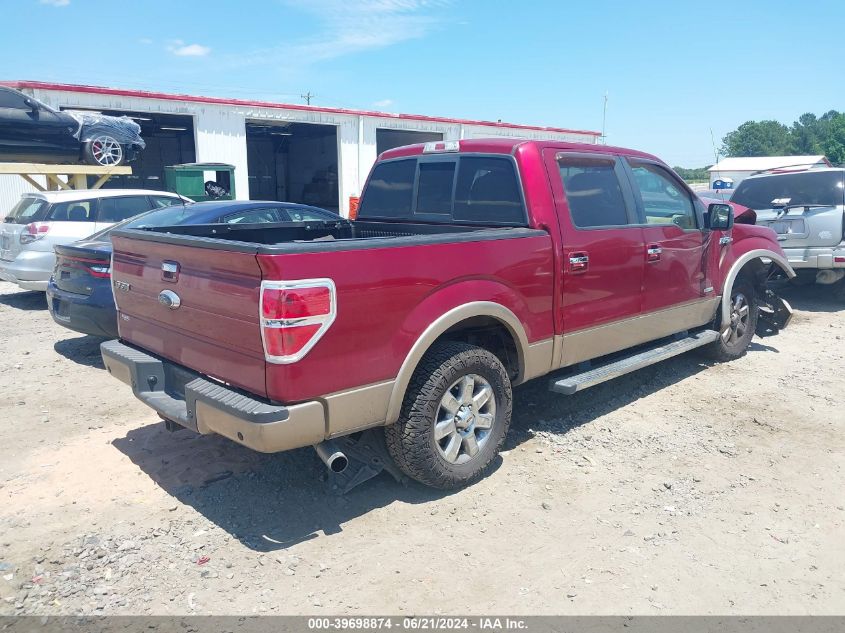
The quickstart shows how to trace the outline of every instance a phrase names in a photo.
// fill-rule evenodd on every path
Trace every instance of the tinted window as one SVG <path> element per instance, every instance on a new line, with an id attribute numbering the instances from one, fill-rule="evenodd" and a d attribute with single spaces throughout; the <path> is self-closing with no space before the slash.
<path id="1" fill-rule="evenodd" d="M 628 216 L 620 184 L 615 171 L 615 161 L 611 159 L 576 156 L 563 156 L 558 159 L 560 172 L 573 223 L 580 228 L 588 228 L 623 225 L 628 224 Z"/>
<path id="2" fill-rule="evenodd" d="M 172 206 L 148 212 L 137 218 L 123 224 L 121 228 L 129 229 L 150 226 L 169 226 L 181 224 L 189 221 L 196 212 L 192 210 L 192 205 L 174 205 Z"/>
<path id="3" fill-rule="evenodd" d="M 122 221 L 135 216 L 146 211 L 150 210 L 151 206 L 149 201 L 146 196 L 128 196 L 124 197 L 116 197 L 102 198 L 100 201 L 100 207 L 98 217 L 98 222 L 108 222 L 113 223 Z"/>
<path id="4" fill-rule="evenodd" d="M 25 103 L 25 97 L 24 97 L 16 92 L 10 90 L 0 89 L 0 108 L 30 109 Z"/>
<path id="5" fill-rule="evenodd" d="M 416 163 L 416 159 L 408 159 L 381 163 L 376 166 L 368 183 L 360 204 L 359 217 L 402 218 L 410 218 Z"/>
<path id="6" fill-rule="evenodd" d="M 452 195 L 455 165 L 454 161 L 447 162 L 428 162 L 420 163 L 416 208 L 415 213 L 420 214 L 435 214 L 451 216 L 452 212 Z"/>
<path id="7" fill-rule="evenodd" d="M 47 219 L 51 221 L 71 221 L 78 222 L 95 221 L 94 213 L 96 206 L 96 200 L 78 200 L 69 202 L 56 203 L 51 206 Z"/>
<path id="8" fill-rule="evenodd" d="M 267 207 L 263 208 L 254 208 L 246 209 L 224 216 L 223 221 L 227 223 L 240 223 L 244 224 L 255 223 L 267 223 L 283 221 L 287 218 L 281 217 L 275 208 Z"/>
<path id="9" fill-rule="evenodd" d="M 642 198 L 646 222 L 650 224 L 674 224 L 685 229 L 694 229 L 697 225 L 692 198 L 687 191 L 683 188 L 666 172 L 660 167 L 650 164 L 632 164 L 634 179 Z"/>
<path id="10" fill-rule="evenodd" d="M 339 219 L 339 216 L 328 211 L 322 211 L 314 209 L 302 208 L 291 208 L 279 209 L 280 216 L 287 216 L 282 218 L 285 221 L 303 222 L 304 221 L 331 221 Z"/>
<path id="11" fill-rule="evenodd" d="M 154 205 L 154 208 L 162 208 L 175 205 L 180 205 L 184 204 L 182 200 L 176 197 L 162 196 L 150 196 L 151 201 Z"/>
<path id="12" fill-rule="evenodd" d="M 477 157 L 463 156 L 460 160 L 453 215 L 456 221 L 502 224 L 526 224 L 526 217 L 513 162 L 505 158 Z"/>
<path id="13" fill-rule="evenodd" d="M 823 171 L 815 172 L 810 171 L 800 173 L 777 175 L 744 179 L 737 188 L 729 200 L 756 210 L 772 208 L 772 201 L 789 199 L 785 204 L 803 204 L 833 206 L 843 204 L 843 179 L 845 172 L 839 171 Z"/>
<path id="14" fill-rule="evenodd" d="M 5 217 L 5 221 L 10 223 L 23 224 L 42 220 L 47 210 L 48 204 L 45 200 L 38 198 L 24 197 L 15 205 Z"/>

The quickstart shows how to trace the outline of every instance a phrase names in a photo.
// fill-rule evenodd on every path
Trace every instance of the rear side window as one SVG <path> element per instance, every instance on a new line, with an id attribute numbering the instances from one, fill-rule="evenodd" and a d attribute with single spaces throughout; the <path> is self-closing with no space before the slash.
<path id="1" fill-rule="evenodd" d="M 44 200 L 39 198 L 24 197 L 13 207 L 5 217 L 5 221 L 10 223 L 25 224 L 37 221 L 43 220 L 49 204 Z"/>
<path id="2" fill-rule="evenodd" d="M 235 224 L 268 223 L 283 221 L 286 219 L 281 217 L 276 208 L 253 208 L 240 211 L 228 215 L 223 218 L 224 223 Z"/>
<path id="3" fill-rule="evenodd" d="M 560 155 L 558 159 L 560 174 L 573 223 L 580 228 L 597 228 L 624 225 L 628 224 L 628 214 L 616 168 L 615 160 L 609 158 Z"/>
<path id="4" fill-rule="evenodd" d="M 365 194 L 362 199 L 359 211 L 359 216 L 404 219 L 410 218 L 416 166 L 417 161 L 413 159 L 408 159 L 381 163 L 376 166 L 367 185 Z"/>
<path id="5" fill-rule="evenodd" d="M 25 102 L 25 97 L 14 91 L 6 89 L 0 89 L 0 108 L 21 109 L 29 109 Z"/>
<path id="6" fill-rule="evenodd" d="M 183 201 L 179 198 L 167 196 L 149 196 L 153 204 L 153 208 L 162 208 L 175 205 L 182 205 Z"/>
<path id="7" fill-rule="evenodd" d="M 525 224 L 526 220 L 525 212 L 513 163 L 509 159 L 490 157 L 474 157 L 466 156 L 461 158 L 455 196 L 454 217 L 455 221 L 503 224 Z"/>
<path id="8" fill-rule="evenodd" d="M 845 171 L 808 171 L 799 173 L 767 176 L 746 179 L 741 182 L 731 197 L 731 201 L 756 210 L 773 208 L 773 201 L 778 200 L 778 205 L 816 205 L 833 206 L 842 205 L 845 200 L 845 186 L 843 182 Z"/>
<path id="9" fill-rule="evenodd" d="M 146 211 L 150 210 L 151 206 L 147 196 L 127 196 L 125 197 L 116 197 L 104 198 L 100 200 L 100 207 L 98 217 L 98 222 L 104 222 L 115 223 L 128 219 Z"/>
<path id="10" fill-rule="evenodd" d="M 47 220 L 52 221 L 95 222 L 96 200 L 78 200 L 68 202 L 56 203 L 51 206 Z"/>

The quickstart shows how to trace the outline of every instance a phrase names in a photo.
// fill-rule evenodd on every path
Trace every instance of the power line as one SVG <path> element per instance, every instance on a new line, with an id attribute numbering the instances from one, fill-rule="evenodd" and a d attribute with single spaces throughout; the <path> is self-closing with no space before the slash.
<path id="1" fill-rule="evenodd" d="M 302 99 L 304 99 L 306 103 L 306 105 L 311 105 L 311 99 L 316 96 L 309 92 L 305 93 L 307 94 L 300 95 Z"/>

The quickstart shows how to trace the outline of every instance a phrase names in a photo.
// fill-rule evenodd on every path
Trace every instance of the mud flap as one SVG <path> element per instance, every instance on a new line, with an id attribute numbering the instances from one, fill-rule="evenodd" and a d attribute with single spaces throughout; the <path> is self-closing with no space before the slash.
<path id="1" fill-rule="evenodd" d="M 339 473 L 328 471 L 326 483 L 330 493 L 338 496 L 343 495 L 359 485 L 378 475 L 384 470 L 391 474 L 397 482 L 404 483 L 405 477 L 395 466 L 386 447 L 381 429 L 370 429 L 360 434 L 350 435 L 339 440 L 341 444 L 340 448 L 349 460 L 349 464 L 343 472 Z"/>
<path id="2" fill-rule="evenodd" d="M 793 313 L 792 309 L 788 302 L 777 295 L 769 289 L 766 289 L 760 298 L 761 302 L 759 309 L 757 324 L 755 332 L 758 336 L 763 337 L 777 335 L 779 331 L 787 327 L 792 319 Z"/>

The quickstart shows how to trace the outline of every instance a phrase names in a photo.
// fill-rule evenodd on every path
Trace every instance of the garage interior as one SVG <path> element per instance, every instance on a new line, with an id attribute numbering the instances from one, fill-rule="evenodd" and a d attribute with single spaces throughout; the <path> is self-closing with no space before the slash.
<path id="1" fill-rule="evenodd" d="M 388 129 L 377 128 L 376 131 L 376 137 L 377 153 L 380 154 L 394 148 L 412 144 L 440 141 L 444 140 L 442 133 Z"/>
<path id="2" fill-rule="evenodd" d="M 195 162 L 196 158 L 193 116 L 105 110 L 89 110 L 112 116 L 129 116 L 141 126 L 141 136 L 146 143 L 146 148 L 139 153 L 135 161 L 130 164 L 133 174 L 124 176 L 118 175 L 113 176 L 104 184 L 102 188 L 135 188 L 165 190 L 165 180 L 164 167 L 170 165 Z M 92 176 L 88 183 L 90 187 L 97 178 Z M 81 108 L 62 108 L 66 110 L 84 110 Z"/>
<path id="3" fill-rule="evenodd" d="M 275 200 L 307 204 L 339 213 L 338 158 L 338 131 L 336 126 L 305 123 L 280 123 L 264 121 L 246 121 L 247 158 L 249 175 L 249 197 L 253 200 Z"/>

